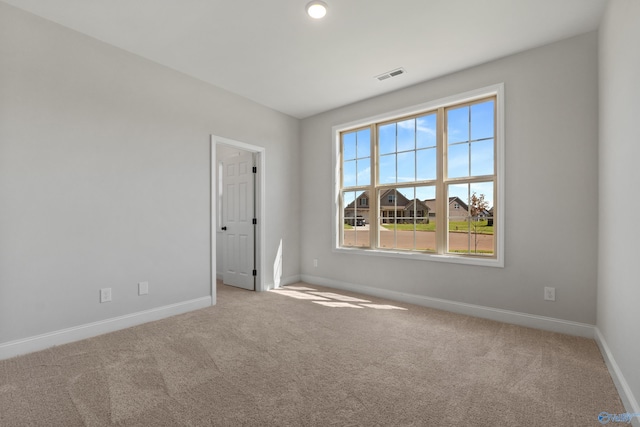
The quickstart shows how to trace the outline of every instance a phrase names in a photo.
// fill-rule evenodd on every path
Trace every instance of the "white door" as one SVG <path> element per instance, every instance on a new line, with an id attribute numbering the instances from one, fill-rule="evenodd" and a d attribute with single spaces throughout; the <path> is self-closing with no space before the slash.
<path id="1" fill-rule="evenodd" d="M 255 277 L 253 273 L 255 268 L 255 231 L 254 219 L 255 215 L 254 206 L 254 175 L 253 168 L 254 164 L 253 153 L 246 152 L 223 160 L 223 234 L 224 238 L 223 253 L 223 283 L 255 291 Z"/>

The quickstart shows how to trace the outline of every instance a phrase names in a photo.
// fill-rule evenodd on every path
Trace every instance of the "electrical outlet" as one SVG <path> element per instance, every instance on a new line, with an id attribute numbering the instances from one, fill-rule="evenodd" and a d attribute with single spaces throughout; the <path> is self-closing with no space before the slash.
<path id="1" fill-rule="evenodd" d="M 100 303 L 103 303 L 112 301 L 112 295 L 111 288 L 103 288 L 101 289 L 100 290 Z"/>
<path id="2" fill-rule="evenodd" d="M 144 295 L 148 294 L 148 292 L 149 282 L 145 281 L 146 282 L 139 282 L 138 285 L 138 291 L 139 295 Z"/>
<path id="3" fill-rule="evenodd" d="M 553 301 L 555 301 L 555 288 L 553 287 L 545 287 L 544 290 L 544 300 Z"/>
<path id="4" fill-rule="evenodd" d="M 314 267 L 318 267 L 318 259 L 313 259 L 313 265 Z"/>

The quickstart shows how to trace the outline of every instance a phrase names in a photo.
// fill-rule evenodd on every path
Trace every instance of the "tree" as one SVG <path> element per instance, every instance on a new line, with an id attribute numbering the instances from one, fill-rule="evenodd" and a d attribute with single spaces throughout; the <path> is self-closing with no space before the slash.
<path id="1" fill-rule="evenodd" d="M 489 202 L 485 200 L 485 194 L 476 195 L 474 191 L 470 198 L 469 205 L 469 211 L 471 224 L 474 230 L 474 245 L 475 253 L 477 253 L 478 238 L 477 229 L 481 215 L 484 215 L 489 206 Z"/>

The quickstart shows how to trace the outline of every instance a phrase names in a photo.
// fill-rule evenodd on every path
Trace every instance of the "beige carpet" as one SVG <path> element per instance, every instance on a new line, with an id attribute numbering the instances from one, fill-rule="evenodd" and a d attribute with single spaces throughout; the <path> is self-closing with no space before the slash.
<path id="1" fill-rule="evenodd" d="M 0 361 L 0 426 L 101 426 L 105 425 L 148 426 L 270 425 L 275 426 L 596 426 L 599 412 L 625 413 L 595 341 L 525 328 L 337 291 L 313 287 L 319 292 L 332 292 L 340 295 L 312 294 L 309 290 L 255 293 L 219 285 L 217 306 L 9 360 Z M 368 301 L 346 301 L 343 294 Z"/>

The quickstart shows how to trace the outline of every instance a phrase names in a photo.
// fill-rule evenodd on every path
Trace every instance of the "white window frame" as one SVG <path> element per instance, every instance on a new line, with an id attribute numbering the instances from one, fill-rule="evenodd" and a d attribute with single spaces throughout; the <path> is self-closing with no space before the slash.
<path id="1" fill-rule="evenodd" d="M 504 209 L 505 189 L 504 185 L 505 177 L 504 153 L 505 149 L 504 114 L 504 83 L 493 85 L 394 111 L 338 125 L 332 127 L 333 146 L 332 151 L 333 182 L 332 225 L 332 251 L 337 253 L 396 258 L 475 265 L 504 268 L 505 241 L 504 237 L 505 221 Z M 341 166 L 341 132 L 382 122 L 398 119 L 443 107 L 479 100 L 492 96 L 496 96 L 495 138 L 496 194 L 494 194 L 494 214 L 496 218 L 496 224 L 494 228 L 495 256 L 490 258 L 468 256 L 451 253 L 442 254 L 371 248 L 345 247 L 340 246 Z"/>

